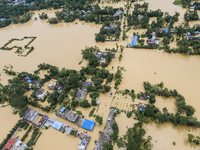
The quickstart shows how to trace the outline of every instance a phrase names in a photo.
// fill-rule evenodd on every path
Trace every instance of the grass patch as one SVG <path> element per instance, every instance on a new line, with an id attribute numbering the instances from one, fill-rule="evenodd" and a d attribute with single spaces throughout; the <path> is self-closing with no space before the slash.
<path id="1" fill-rule="evenodd" d="M 41 132 L 40 132 L 36 140 L 35 139 L 35 144 L 41 135 L 43 133 Z"/>
<path id="2" fill-rule="evenodd" d="M 175 5 L 181 5 L 182 3 L 182 1 L 180 0 L 176 0 L 172 3 Z"/>
<path id="3" fill-rule="evenodd" d="M 92 117 L 94 113 L 95 109 L 94 107 L 90 112 L 89 115 L 89 117 Z"/>

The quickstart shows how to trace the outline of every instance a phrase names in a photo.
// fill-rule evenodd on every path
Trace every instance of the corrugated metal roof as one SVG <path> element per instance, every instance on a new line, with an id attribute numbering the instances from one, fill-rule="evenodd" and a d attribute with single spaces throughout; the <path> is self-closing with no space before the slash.
<path id="1" fill-rule="evenodd" d="M 85 120 L 82 125 L 82 128 L 84 128 L 88 130 L 92 131 L 96 122 L 95 122 L 85 119 Z"/>
<path id="2" fill-rule="evenodd" d="M 61 123 L 57 121 L 55 121 L 52 126 L 54 128 L 58 130 L 60 130 L 63 124 L 64 123 Z"/>

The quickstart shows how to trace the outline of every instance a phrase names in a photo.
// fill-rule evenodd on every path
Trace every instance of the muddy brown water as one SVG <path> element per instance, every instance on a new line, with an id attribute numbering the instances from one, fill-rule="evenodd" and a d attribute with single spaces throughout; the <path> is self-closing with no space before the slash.
<path id="1" fill-rule="evenodd" d="M 82 60 L 81 51 L 86 46 L 99 46 L 102 51 L 106 48 L 111 48 L 115 47 L 116 42 L 98 43 L 95 42 L 95 33 L 98 33 L 101 26 L 93 23 L 87 23 L 77 20 L 72 23 L 65 23 L 61 22 L 56 25 L 49 25 L 46 20 L 40 20 L 37 13 L 47 12 L 50 17 L 55 17 L 54 10 L 43 10 L 41 11 L 36 11 L 32 20 L 24 24 L 11 25 L 0 30 L 0 46 L 2 46 L 12 38 L 17 38 L 21 39 L 25 36 L 37 36 L 36 40 L 29 45 L 34 46 L 35 50 L 26 57 L 20 57 L 12 51 L 0 51 L 0 61 L 1 83 L 6 84 L 10 77 L 2 72 L 4 66 L 13 65 L 13 70 L 18 72 L 25 71 L 32 72 L 37 69 L 37 65 L 43 62 L 63 68 L 80 70 L 81 66 L 85 66 L 87 62 L 85 61 L 80 65 L 77 64 Z M 124 49 L 122 61 L 115 58 L 107 68 L 110 70 L 112 66 L 116 66 L 111 72 L 115 73 L 117 66 L 122 66 L 127 70 L 123 72 L 123 80 L 118 89 L 134 89 L 136 93 L 144 90 L 141 82 L 148 81 L 153 84 L 164 82 L 166 87 L 170 89 L 175 89 L 186 98 L 186 103 L 196 108 L 195 116 L 200 120 L 199 97 L 198 93 L 200 90 L 200 56 L 191 56 L 179 54 L 169 54 L 156 50 L 132 49 Z M 152 141 L 154 150 L 181 149 L 199 149 L 192 145 L 187 142 L 187 135 L 189 132 L 195 135 L 199 135 L 199 129 L 191 128 L 180 126 L 174 127 L 171 123 L 166 123 L 162 125 L 150 124 L 144 126 L 147 132 L 147 136 L 151 135 L 153 139 Z M 42 129 L 42 134 L 34 147 L 36 150 L 43 149 L 68 149 L 73 150 L 77 149 L 79 139 L 62 133 L 50 127 L 47 131 Z M 88 131 L 88 134 L 92 137 L 87 149 L 91 150 L 95 145 L 94 141 L 99 139 L 99 131 L 103 131 L 108 115 L 112 99 L 108 94 L 101 94 L 99 98 L 100 104 L 96 109 L 95 114 L 103 116 L 103 124 L 100 126 L 96 124 L 93 131 Z M 3 140 L 19 118 L 17 115 L 13 115 L 11 106 L 0 108 L 1 129 L 0 130 L 0 141 Z M 180 12 L 179 23 L 183 22 L 183 18 L 185 10 L 178 6 L 173 5 L 173 0 L 146 0 L 149 4 L 149 8 L 153 10 L 159 9 L 172 15 L 176 12 Z M 131 127 L 136 121 L 131 118 L 128 119 L 123 112 L 115 118 L 119 126 L 119 136 L 126 134 L 126 126 Z M 164 99 L 161 97 L 156 97 L 157 101 L 155 105 L 161 109 L 166 106 L 170 112 L 177 111 L 173 99 Z M 47 113 L 35 108 L 40 113 L 46 114 L 50 117 L 75 128 L 82 132 L 85 130 L 68 121 L 58 117 L 53 113 Z M 142 33 L 146 30 L 130 30 L 127 34 L 129 37 L 127 41 L 120 41 L 116 43 L 124 45 L 128 42 L 131 42 L 130 38 L 134 32 Z M 94 117 L 89 117 L 89 113 L 91 109 L 86 109 L 78 107 L 77 110 L 81 110 L 85 118 L 95 121 Z M 114 7 L 124 6 L 124 1 L 118 4 L 114 4 Z M 101 7 L 113 5 L 112 4 L 102 4 Z M 115 92 L 113 82 L 111 92 Z M 25 141 L 30 140 L 31 132 L 30 134 Z M 176 146 L 173 146 L 173 141 L 177 142 Z M 142 102 L 136 99 L 134 103 Z M 16 134 L 22 136 L 23 132 Z M 38 20 L 34 21 L 35 16 Z M 89 95 L 86 97 L 89 99 Z"/>

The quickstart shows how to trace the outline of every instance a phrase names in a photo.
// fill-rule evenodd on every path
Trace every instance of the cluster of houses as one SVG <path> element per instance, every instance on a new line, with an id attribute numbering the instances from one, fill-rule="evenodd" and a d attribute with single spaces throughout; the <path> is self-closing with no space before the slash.
<path id="1" fill-rule="evenodd" d="M 159 45 L 159 40 L 156 40 L 155 32 L 153 32 L 151 33 L 152 37 L 152 38 L 147 40 L 148 45 L 151 45 L 149 46 L 154 45 Z"/>
<path id="2" fill-rule="evenodd" d="M 23 143 L 21 140 L 17 139 L 13 139 L 11 138 L 7 141 L 6 145 L 1 149 L 4 150 L 25 150 L 25 149 L 29 147 L 25 144 L 27 143 Z"/>
<path id="3" fill-rule="evenodd" d="M 196 7 L 200 7 L 199 2 L 198 5 L 192 4 L 190 5 L 190 9 L 195 9 Z"/>
<path id="4" fill-rule="evenodd" d="M 192 36 L 191 32 L 187 32 L 187 37 L 185 38 L 189 40 L 190 39 L 200 39 L 200 36 L 195 36 L 197 34 L 199 34 L 200 32 L 199 31 L 195 31 L 195 34 L 194 36 L 193 34 Z"/>
<path id="5" fill-rule="evenodd" d="M 82 140 L 79 140 L 78 147 L 79 150 L 86 150 L 88 144 L 90 140 L 91 136 L 90 136 L 86 134 L 84 134 L 77 130 L 67 125 L 53 119 L 49 118 L 48 119 L 45 124 L 45 126 L 49 127 L 50 126 L 57 130 L 61 131 L 63 133 L 65 132 L 67 135 L 71 135 L 69 134 L 73 131 L 75 132 L 75 136 L 80 138 Z"/>
<path id="6" fill-rule="evenodd" d="M 39 81 L 33 79 L 29 77 L 25 77 L 24 79 L 23 77 L 23 81 L 29 83 L 35 84 L 37 88 L 40 88 L 40 84 Z M 31 88 L 31 87 L 30 86 L 30 88 Z"/>
<path id="7" fill-rule="evenodd" d="M 23 5 L 30 6 L 34 4 L 34 2 L 28 3 L 27 4 L 25 0 L 15 0 L 10 3 L 9 4 L 9 5 L 13 5 L 13 6 L 21 4 Z"/>
<path id="8" fill-rule="evenodd" d="M 106 142 L 110 143 L 112 142 L 112 138 L 111 135 L 114 131 L 112 127 L 115 121 L 113 117 L 116 112 L 116 111 L 115 109 L 111 109 L 107 120 L 106 124 L 104 128 L 104 130 L 101 134 L 99 138 L 98 142 L 96 146 L 93 150 L 102 150 L 103 148 L 103 143 Z"/>
<path id="9" fill-rule="evenodd" d="M 118 10 L 114 13 L 113 17 L 114 16 L 120 16 L 123 12 L 124 11 Z"/>
<path id="10" fill-rule="evenodd" d="M 52 89 L 56 88 L 58 93 L 61 93 L 64 88 L 65 87 L 57 83 L 59 82 L 56 81 L 52 81 L 48 83 L 47 86 L 49 90 L 54 90 Z"/>
<path id="11" fill-rule="evenodd" d="M 58 116 L 63 118 L 64 119 L 74 123 L 79 126 L 85 129 L 92 131 L 95 125 L 95 122 L 91 121 L 87 119 L 83 118 L 77 114 L 72 112 L 72 111 L 69 110 L 64 107 L 60 107 L 62 108 L 59 108 L 56 114 Z"/>
<path id="12" fill-rule="evenodd" d="M 29 108 L 28 109 L 25 113 L 24 112 L 23 118 L 27 121 L 33 124 L 36 128 L 41 129 L 41 128 L 44 124 L 46 127 L 50 127 L 50 126 L 57 130 L 61 131 L 62 133 L 66 132 L 67 135 L 71 135 L 70 134 L 72 130 L 75 131 L 75 136 L 79 137 L 82 140 L 80 140 L 78 145 L 78 149 L 82 150 L 86 150 L 88 144 L 90 140 L 91 136 L 87 135 L 87 134 L 85 135 L 79 131 L 67 125 L 53 119 L 48 117 L 47 115 L 43 115 L 38 113 L 36 110 Z M 57 114 L 59 117 L 59 115 L 64 117 L 64 119 L 66 119 L 77 124 L 77 125 L 89 130 L 92 131 L 93 128 L 95 124 L 95 122 L 82 118 L 78 115 L 68 110 L 64 107 L 62 107 L 58 110 Z M 36 125 L 34 122 L 37 118 L 39 115 L 43 116 L 42 117 L 38 123 Z M 8 146 L 9 145 L 5 146 L 8 147 Z M 5 150 L 7 150 L 6 148 Z M 13 150 L 15 150 L 14 148 Z M 18 150 L 17 148 L 16 150 Z M 24 150 L 23 148 L 22 150 Z"/>
<path id="13" fill-rule="evenodd" d="M 144 109 L 147 105 L 148 104 L 141 103 L 139 102 L 137 106 L 137 110 L 139 111 L 143 111 L 143 113 L 145 109 Z"/>
<path id="14" fill-rule="evenodd" d="M 61 93 L 64 88 L 65 87 L 57 83 L 59 82 L 56 81 L 52 81 L 48 83 L 47 86 L 49 90 L 54 90 L 52 89 L 56 88 L 58 93 Z M 37 80 L 35 80 L 29 77 L 25 77 L 24 79 L 23 77 L 23 81 L 29 83 L 35 84 L 37 88 L 40 88 L 40 82 Z M 45 99 L 43 98 L 47 95 L 47 91 L 43 89 L 38 89 L 36 92 L 36 97 L 39 99 Z M 32 86 L 28 87 L 31 88 L 31 87 Z"/>
<path id="15" fill-rule="evenodd" d="M 99 65 L 100 66 L 103 64 L 101 63 L 106 63 L 106 59 L 105 59 L 108 53 L 109 52 L 95 52 L 94 54 L 97 59 L 100 60 Z M 113 52 L 112 54 L 112 58 L 115 58 L 115 54 Z"/>
<path id="16" fill-rule="evenodd" d="M 27 121 L 37 126 L 36 127 L 36 128 L 41 129 L 41 128 L 45 123 L 47 121 L 48 117 L 49 116 L 40 114 L 35 110 L 31 108 L 28 108 L 26 112 L 23 114 L 23 118 Z M 34 122 L 37 118 L 39 115 L 42 116 L 42 117 L 38 123 L 36 125 Z"/>

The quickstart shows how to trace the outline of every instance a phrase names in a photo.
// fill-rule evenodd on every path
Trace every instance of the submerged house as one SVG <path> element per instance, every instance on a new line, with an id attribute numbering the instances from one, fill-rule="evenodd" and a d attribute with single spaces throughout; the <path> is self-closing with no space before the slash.
<path id="1" fill-rule="evenodd" d="M 117 10 L 113 16 L 120 16 L 123 12 L 121 10 Z"/>
<path id="2" fill-rule="evenodd" d="M 10 150 L 26 150 L 24 149 L 28 148 L 27 144 L 22 142 L 22 141 L 18 139 Z"/>
<path id="3" fill-rule="evenodd" d="M 61 93 L 64 88 L 64 86 L 57 84 L 56 86 L 58 94 L 59 93 Z"/>
<path id="4" fill-rule="evenodd" d="M 47 86 L 49 90 L 54 90 L 52 89 L 57 88 L 57 92 L 59 93 L 62 92 L 62 91 L 64 88 L 65 87 L 57 83 L 59 82 L 56 81 L 52 82 L 52 81 L 48 83 Z"/>
<path id="5" fill-rule="evenodd" d="M 45 123 L 47 121 L 48 117 L 47 115 L 43 115 L 43 116 L 36 126 L 36 128 L 41 129 L 41 128 Z"/>
<path id="6" fill-rule="evenodd" d="M 143 108 L 147 106 L 147 104 L 141 103 L 139 102 L 137 106 L 137 110 L 144 111 L 144 109 Z"/>
<path id="7" fill-rule="evenodd" d="M 33 79 L 29 77 L 26 77 L 22 79 L 24 80 L 22 81 L 30 83 L 35 84 L 37 88 L 40 88 L 40 84 L 39 81 L 35 80 L 33 80 Z"/>
<path id="8" fill-rule="evenodd" d="M 106 123 L 104 130 L 101 134 L 99 138 L 99 140 L 95 148 L 93 149 L 96 150 L 102 150 L 103 146 L 103 143 L 106 142 L 110 143 L 112 142 L 112 138 L 111 135 L 114 131 L 112 127 L 115 121 L 113 118 L 113 117 L 115 113 L 115 109 L 111 109 Z"/>
<path id="9" fill-rule="evenodd" d="M 16 140 L 11 138 L 7 141 L 6 145 L 1 149 L 4 150 L 11 150 L 11 149 L 15 143 L 16 141 Z"/>
<path id="10" fill-rule="evenodd" d="M 83 82 L 82 85 L 82 89 L 78 90 L 77 94 L 76 92 L 76 96 L 77 98 L 76 99 L 77 101 L 81 101 L 85 99 L 88 92 L 87 87 L 93 84 L 90 82 Z"/>
<path id="11" fill-rule="evenodd" d="M 53 90 L 55 87 L 57 83 L 56 81 L 54 82 L 53 83 L 52 81 L 48 83 L 47 86 L 49 90 Z"/>
<path id="12" fill-rule="evenodd" d="M 159 40 L 152 39 L 148 39 L 147 41 L 148 45 L 158 45 L 159 44 Z"/>
<path id="13" fill-rule="evenodd" d="M 48 94 L 46 93 L 48 92 L 43 89 L 38 89 L 36 92 L 36 97 L 39 99 L 44 99 L 44 97 Z"/>
<path id="14" fill-rule="evenodd" d="M 165 31 L 165 33 L 168 33 L 169 31 L 168 27 L 166 27 L 160 28 L 159 26 L 158 31 L 160 32 Z M 169 30 L 173 33 L 174 32 L 174 28 L 172 28 Z"/>
<path id="15" fill-rule="evenodd" d="M 45 126 L 47 126 L 48 127 L 53 125 L 56 120 L 49 118 L 48 118 L 45 124 Z"/>
<path id="16" fill-rule="evenodd" d="M 60 130 L 63 124 L 63 123 L 56 121 L 55 121 L 52 126 L 54 128 L 58 130 Z"/>
<path id="17" fill-rule="evenodd" d="M 28 109 L 25 113 L 24 112 L 23 118 L 28 121 L 32 123 L 33 123 L 38 116 L 39 114 L 36 110 L 29 108 Z"/>
<path id="18" fill-rule="evenodd" d="M 65 119 L 72 122 L 81 127 L 91 131 L 93 130 L 95 123 L 95 122 L 88 120 L 84 118 L 83 118 L 77 114 L 72 112 L 72 111 L 69 110 L 64 107 L 61 107 L 56 113 L 56 115 Z"/>
<path id="19" fill-rule="evenodd" d="M 93 54 L 95 55 L 95 57 L 100 60 L 103 58 L 107 58 L 106 57 L 108 54 L 108 52 L 97 52 Z M 112 58 L 115 58 L 115 54 L 114 53 L 110 53 L 112 54 Z"/>
<path id="20" fill-rule="evenodd" d="M 150 97 L 148 96 L 140 96 L 139 99 L 142 100 L 146 100 Z"/>
<path id="21" fill-rule="evenodd" d="M 140 20 L 145 16 L 142 15 L 138 15 L 138 19 Z"/>

